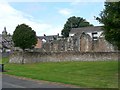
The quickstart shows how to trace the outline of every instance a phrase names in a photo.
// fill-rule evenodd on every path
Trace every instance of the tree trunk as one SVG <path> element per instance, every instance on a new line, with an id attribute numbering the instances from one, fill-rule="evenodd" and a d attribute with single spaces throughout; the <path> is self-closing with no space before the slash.
<path id="1" fill-rule="evenodd" d="M 21 64 L 24 64 L 24 49 L 22 52 L 22 60 Z"/>

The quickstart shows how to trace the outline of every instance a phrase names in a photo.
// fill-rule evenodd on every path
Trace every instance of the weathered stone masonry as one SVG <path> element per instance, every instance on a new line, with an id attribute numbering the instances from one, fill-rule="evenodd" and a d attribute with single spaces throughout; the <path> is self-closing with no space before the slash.
<path id="1" fill-rule="evenodd" d="M 89 27 L 75 28 L 71 29 L 70 34 L 69 32 L 69 36 L 68 38 L 64 38 L 53 40 L 50 41 L 42 44 L 42 48 L 41 49 L 46 52 L 51 51 L 49 52 L 65 51 L 72 51 L 87 52 L 115 52 L 116 50 L 114 46 L 107 41 L 105 39 L 102 28 L 103 27 L 97 26 L 93 27 Z M 46 35 L 45 37 L 47 37 Z"/>
<path id="2" fill-rule="evenodd" d="M 24 63 L 30 63 L 45 62 L 54 62 L 69 61 L 110 61 L 112 60 L 117 61 L 118 59 L 118 53 L 116 52 L 25 52 Z M 18 52 L 14 53 L 11 55 L 10 60 L 9 62 L 12 63 L 21 63 L 22 59 L 22 54 L 21 52 Z M 120 53 L 119 54 L 120 56 Z"/>
<path id="3" fill-rule="evenodd" d="M 68 51 L 72 51 L 87 52 L 114 52 L 115 50 L 113 46 L 108 42 L 106 41 L 104 37 L 100 37 L 96 40 L 94 40 L 89 36 L 91 35 L 86 34 L 82 33 L 84 34 L 80 34 L 66 38 L 67 39 L 56 40 L 49 42 L 44 43 L 41 49 L 42 51 L 49 52 L 66 51 L 64 52 Z"/>

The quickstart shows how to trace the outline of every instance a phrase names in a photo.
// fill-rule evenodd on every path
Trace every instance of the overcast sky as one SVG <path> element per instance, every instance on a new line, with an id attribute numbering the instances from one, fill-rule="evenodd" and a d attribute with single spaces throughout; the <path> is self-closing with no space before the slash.
<path id="1" fill-rule="evenodd" d="M 5 27 L 6 27 L 8 32 L 12 34 L 18 24 L 20 24 L 24 23 L 32 27 L 32 29 L 36 31 L 37 36 L 41 36 L 44 34 L 48 35 L 61 34 L 61 30 L 63 29 L 65 23 L 69 17 L 73 16 L 82 17 L 88 21 L 92 24 L 96 26 L 100 26 L 99 22 L 94 19 L 94 16 L 99 16 L 99 14 L 104 8 L 104 0 L 99 1 L 95 1 L 97 0 L 86 2 L 88 1 L 83 2 L 84 0 L 83 1 L 81 0 L 78 2 L 67 1 L 63 0 L 63 2 L 55 2 L 55 0 L 52 1 L 54 2 L 48 2 L 49 0 L 45 1 L 47 2 L 43 2 L 37 1 L 35 2 L 28 0 L 25 3 L 25 0 L 19 1 L 21 2 L 16 2 L 11 0 L 10 2 L 5 2 L 7 1 L 1 2 L 0 3 L 0 31 L 2 32 L 4 28 Z"/>

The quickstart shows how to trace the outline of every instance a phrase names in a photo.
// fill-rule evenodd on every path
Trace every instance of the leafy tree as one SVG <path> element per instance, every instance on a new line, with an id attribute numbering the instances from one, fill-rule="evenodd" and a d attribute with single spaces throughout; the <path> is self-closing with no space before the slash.
<path id="1" fill-rule="evenodd" d="M 120 1 L 118 2 L 105 2 L 105 9 L 100 13 L 100 17 L 95 18 L 101 23 L 105 25 L 103 27 L 104 31 L 105 39 L 115 46 L 119 47 L 118 48 L 119 51 L 120 49 Z"/>
<path id="2" fill-rule="evenodd" d="M 36 45 L 37 41 L 36 33 L 33 29 L 32 31 L 32 28 L 25 24 L 20 24 L 22 25 L 18 25 L 15 30 L 12 37 L 14 44 L 15 47 L 20 47 L 23 51 L 23 56 L 22 65 L 24 62 L 24 53 L 25 49 L 29 49 L 35 46 L 33 45 Z"/>
<path id="3" fill-rule="evenodd" d="M 62 29 L 61 33 L 63 36 L 63 37 L 67 38 L 65 37 L 69 37 L 69 33 L 72 27 L 73 28 L 83 27 L 90 26 L 94 26 L 88 22 L 84 19 L 80 17 L 77 17 L 73 16 L 69 18 L 68 19 L 65 24 L 63 30 Z"/>

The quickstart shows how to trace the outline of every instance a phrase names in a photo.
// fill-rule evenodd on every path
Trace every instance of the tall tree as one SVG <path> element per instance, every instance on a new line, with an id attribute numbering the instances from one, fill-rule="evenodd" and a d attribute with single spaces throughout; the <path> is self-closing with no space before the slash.
<path id="1" fill-rule="evenodd" d="M 72 27 L 73 28 L 83 27 L 90 26 L 94 26 L 88 22 L 84 19 L 80 17 L 77 17 L 73 16 L 69 18 L 68 19 L 64 25 L 64 27 L 62 31 L 61 30 L 61 35 L 62 33 L 63 37 L 67 38 L 65 37 L 69 37 L 69 33 Z"/>
<path id="2" fill-rule="evenodd" d="M 36 33 L 33 29 L 32 31 L 32 28 L 25 24 L 20 24 L 22 25 L 18 25 L 15 30 L 12 37 L 14 44 L 15 47 L 20 47 L 23 51 L 23 56 L 22 65 L 24 62 L 24 51 L 25 49 L 29 49 L 35 46 L 33 45 L 36 45 L 37 41 Z"/>
<path id="3" fill-rule="evenodd" d="M 100 13 L 100 17 L 95 18 L 101 23 L 105 25 L 103 27 L 104 31 L 105 39 L 115 46 L 119 47 L 118 48 L 119 51 L 120 49 L 120 1 L 118 2 L 105 2 L 105 9 Z"/>

